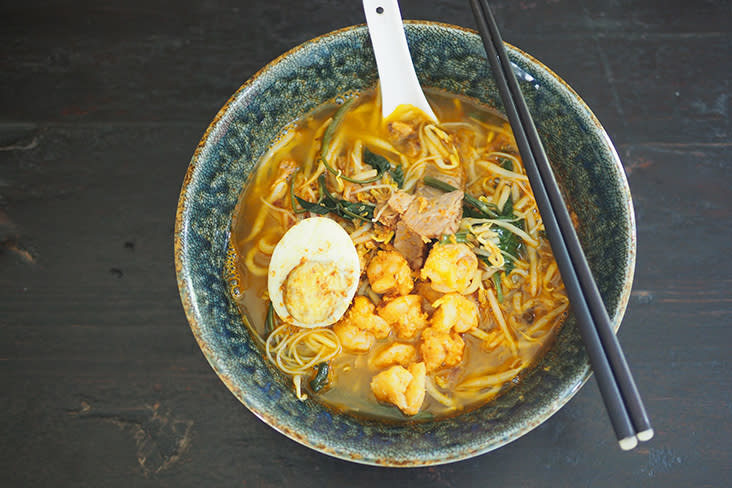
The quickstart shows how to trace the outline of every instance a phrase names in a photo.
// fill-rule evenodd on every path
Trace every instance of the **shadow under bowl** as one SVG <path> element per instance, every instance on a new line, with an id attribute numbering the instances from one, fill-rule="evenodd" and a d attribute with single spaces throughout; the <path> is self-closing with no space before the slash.
<path id="1" fill-rule="evenodd" d="M 366 464 L 392 466 L 420 466 L 454 462 L 493 450 L 531 431 L 560 409 L 588 379 L 591 369 L 572 315 L 568 319 L 541 363 L 505 394 L 482 407 L 454 417 L 433 421 L 393 423 L 365 419 L 333 411 L 314 401 L 299 402 L 293 394 L 291 382 L 269 365 L 244 325 L 223 276 L 233 209 L 256 163 L 285 125 L 341 94 L 373 88 L 377 81 L 377 71 L 366 26 L 354 26 L 320 36 L 299 46 L 271 62 L 251 78 L 230 98 L 206 131 L 190 163 L 180 195 L 175 226 L 175 261 L 180 296 L 193 333 L 210 365 L 235 396 L 260 419 L 297 442 L 331 456 Z M 619 325 L 629 297 L 635 262 L 635 225 L 631 197 L 621 163 L 604 129 L 583 101 L 565 82 L 534 58 L 512 46 L 507 46 L 514 68 L 568 205 L 576 213 L 579 224 L 577 231 L 615 328 Z M 471 97 L 502 112 L 502 104 L 479 36 L 472 30 L 431 22 L 406 22 L 405 30 L 421 85 Z"/>

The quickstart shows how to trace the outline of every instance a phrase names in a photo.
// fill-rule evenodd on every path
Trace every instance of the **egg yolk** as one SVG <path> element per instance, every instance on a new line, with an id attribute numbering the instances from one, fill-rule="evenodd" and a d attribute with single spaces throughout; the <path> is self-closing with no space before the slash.
<path id="1" fill-rule="evenodd" d="M 283 295 L 284 303 L 290 315 L 295 319 L 304 324 L 311 324 L 324 321 L 329 318 L 337 304 L 347 298 L 348 280 L 334 262 L 328 262 L 306 261 L 293 268 L 288 275 L 283 287 Z"/>

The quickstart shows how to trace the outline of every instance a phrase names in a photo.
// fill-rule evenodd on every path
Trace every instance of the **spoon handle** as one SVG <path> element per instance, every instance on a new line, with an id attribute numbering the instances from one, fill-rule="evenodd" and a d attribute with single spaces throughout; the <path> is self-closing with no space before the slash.
<path id="1" fill-rule="evenodd" d="M 436 117 L 425 97 L 416 75 L 408 47 L 399 7 L 398 0 L 362 0 L 369 32 L 376 60 L 380 83 L 383 118 L 388 118 L 398 106 L 406 104 L 418 108 L 435 121 Z"/>

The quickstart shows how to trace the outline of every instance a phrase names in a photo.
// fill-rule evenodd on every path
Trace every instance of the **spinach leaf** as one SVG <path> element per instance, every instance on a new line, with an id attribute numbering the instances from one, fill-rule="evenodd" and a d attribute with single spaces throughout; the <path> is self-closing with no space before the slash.
<path id="1" fill-rule="evenodd" d="M 499 158 L 499 162 L 501 163 L 501 167 L 509 171 L 513 171 L 513 163 L 510 159 L 506 158 Z"/>
<path id="2" fill-rule="evenodd" d="M 317 370 L 315 376 L 309 383 L 310 388 L 314 392 L 318 392 L 328 384 L 329 366 L 327 362 L 322 362 L 317 365 Z"/>
<path id="3" fill-rule="evenodd" d="M 371 204 L 360 202 L 352 202 L 334 197 L 327 189 L 325 182 L 325 175 L 321 174 L 318 180 L 322 197 L 321 202 L 334 213 L 344 218 L 349 219 L 357 218 L 366 221 L 370 221 L 373 217 L 375 206 Z"/>
<path id="4" fill-rule="evenodd" d="M 520 237 L 508 230 L 498 226 L 495 230 L 499 237 L 498 247 L 502 252 L 504 256 L 504 270 L 508 275 L 514 268 L 514 262 L 522 246 L 522 242 Z M 523 228 L 522 221 L 515 223 L 518 228 Z"/>
<path id="5" fill-rule="evenodd" d="M 504 205 L 500 212 L 498 218 L 504 220 L 512 220 L 516 217 L 513 212 L 513 202 L 512 197 L 509 196 L 504 204 Z"/>
<path id="6" fill-rule="evenodd" d="M 382 174 L 391 169 L 391 163 L 384 157 L 380 155 L 374 153 L 367 148 L 364 148 L 363 153 L 363 161 L 371 166 L 377 170 L 377 177 L 375 178 L 381 177 Z"/>
<path id="7" fill-rule="evenodd" d="M 363 161 L 377 170 L 377 175 L 364 182 L 369 182 L 374 181 L 381 177 L 384 173 L 389 172 L 392 178 L 399 188 L 403 188 L 404 178 L 404 172 L 402 164 L 400 163 L 393 167 L 391 162 L 383 156 L 374 153 L 368 149 L 366 147 L 363 152 Z"/>
<path id="8" fill-rule="evenodd" d="M 326 206 L 322 202 L 310 202 L 299 197 L 295 195 L 295 198 L 301 206 L 303 211 L 307 211 L 316 214 L 320 215 L 324 215 L 335 211 L 335 208 L 330 208 Z"/>
<path id="9" fill-rule="evenodd" d="M 505 263 L 504 270 L 508 276 L 513 269 L 515 260 L 523 249 L 523 241 L 519 236 L 507 229 L 496 226 L 495 231 L 498 235 L 499 239 L 497 246 L 503 253 Z M 502 220 L 515 220 L 516 217 L 513 211 L 513 199 L 509 197 L 501 210 L 499 217 Z M 525 223 L 523 219 L 514 223 L 515 226 L 524 231 Z"/>
<path id="10" fill-rule="evenodd" d="M 265 325 L 265 337 L 269 336 L 269 335 L 275 328 L 275 323 L 274 310 L 272 302 L 270 300 L 266 316 Z"/>
<path id="11" fill-rule="evenodd" d="M 308 211 L 320 215 L 324 215 L 329 213 L 333 213 L 339 216 L 350 220 L 355 219 L 370 221 L 373 217 L 375 205 L 361 202 L 352 202 L 334 197 L 327 189 L 325 182 L 325 175 L 321 174 L 318 180 L 321 196 L 319 202 L 310 202 L 299 197 L 293 194 L 294 198 L 300 205 L 304 211 Z M 293 203 L 293 210 L 299 214 L 298 210 Z"/>
<path id="12" fill-rule="evenodd" d="M 404 175 L 403 166 L 400 162 L 397 166 L 390 171 L 391 176 L 394 181 L 400 189 L 403 188 L 404 180 Z"/>

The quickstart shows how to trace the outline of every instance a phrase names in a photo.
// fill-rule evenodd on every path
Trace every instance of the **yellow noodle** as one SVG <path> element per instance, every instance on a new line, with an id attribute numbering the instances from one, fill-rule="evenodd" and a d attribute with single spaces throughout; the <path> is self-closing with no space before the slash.
<path id="1" fill-rule="evenodd" d="M 362 151 L 363 153 L 363 144 L 361 140 L 357 140 L 354 144 L 353 148 L 351 152 L 351 162 L 353 163 L 353 167 L 352 174 L 363 170 Z"/>
<path id="2" fill-rule="evenodd" d="M 480 375 L 476 375 L 464 381 L 457 386 L 456 390 L 479 389 L 489 387 L 499 386 L 516 377 L 522 368 L 514 368 L 504 372 Z"/>
<path id="3" fill-rule="evenodd" d="M 492 162 L 483 160 L 480 160 L 476 163 L 481 167 L 492 173 L 502 177 L 507 178 L 511 180 L 522 181 L 528 181 L 528 178 L 522 174 L 507 170 L 496 164 Z"/>
<path id="4" fill-rule="evenodd" d="M 468 117 L 473 121 L 488 130 L 488 132 L 494 136 L 498 133 L 504 136 L 513 142 L 514 138 L 513 133 L 508 129 L 503 128 L 492 124 L 488 124 L 474 117 Z"/>
<path id="5" fill-rule="evenodd" d="M 387 141 L 383 139 L 376 137 L 368 135 L 364 135 L 362 140 L 370 146 L 378 148 L 395 154 L 396 155 L 401 155 L 401 153 L 396 149 Z"/>
<path id="6" fill-rule="evenodd" d="M 438 415 L 489 400 L 502 392 L 511 379 L 529 365 L 558 325 L 568 304 L 556 266 L 540 232 L 544 228 L 523 168 L 515 154 L 515 142 L 507 124 L 467 120 L 460 100 L 435 108 L 446 123 L 439 126 L 425 120 L 414 121 L 408 111 L 400 121 L 411 123 L 417 137 L 409 142 L 410 154 L 399 152 L 402 142 L 391 144 L 390 130 L 381 118 L 378 96 L 356 104 L 335 131 L 324 159 L 338 174 L 328 172 L 320 159 L 323 135 L 333 119 L 323 112 L 298 125 L 298 145 L 286 143 L 283 151 L 268 155 L 268 162 L 255 177 L 246 215 L 236 240 L 248 272 L 255 271 L 247 280 L 254 289 L 242 293 L 266 299 L 266 263 L 278 237 L 293 224 L 310 213 L 294 214 L 288 193 L 290 180 L 297 196 L 313 203 L 322 198 L 318 178 L 325 173 L 327 189 L 336 199 L 377 204 L 373 222 L 349 221 L 331 214 L 349 234 L 357 252 L 363 272 L 379 250 L 393 250 L 394 231 L 377 223 L 381 213 L 388 208 L 384 203 L 397 188 L 390 174 L 366 186 L 344 181 L 340 174 L 360 179 L 377 174 L 362 158 L 366 147 L 386 156 L 392 164 L 401 164 L 404 172 L 403 190 L 413 193 L 424 175 L 426 166 L 451 174 L 459 167 L 468 182 L 464 191 L 501 209 L 511 203 L 516 218 L 511 221 L 484 219 L 461 221 L 460 230 L 470 230 L 468 244 L 481 259 L 463 294 L 478 294 L 480 311 L 479 326 L 465 334 L 465 360 L 448 376 L 443 370 L 428 374 L 426 388 L 430 398 L 425 408 Z M 306 399 L 307 386 L 301 384 L 314 374 L 316 365 L 330 361 L 333 398 L 349 395 L 372 395 L 367 386 L 377 370 L 368 362 L 380 349 L 394 343 L 395 338 L 379 339 L 377 348 L 363 354 L 341 353 L 340 341 L 331 328 L 304 329 L 281 324 L 264 339 L 261 332 L 254 335 L 263 342 L 267 358 L 292 379 L 296 397 Z M 500 227 L 517 235 L 526 245 L 514 258 L 511 273 L 502 272 L 507 258 L 498 246 Z M 357 293 L 380 307 L 383 297 L 373 291 L 364 272 Z M 289 179 L 288 167 L 273 164 L 284 159 L 294 161 L 302 169 Z M 497 270 L 504 299 L 499 305 L 492 279 Z M 503 366 L 475 375 L 475 364 L 499 364 Z M 497 158 L 507 158 L 513 162 L 512 170 L 504 169 Z M 420 351 L 420 335 L 409 341 Z M 453 384 L 466 376 L 456 392 Z M 428 296 L 426 289 L 409 292 Z M 419 276 L 419 269 L 411 269 L 412 277 Z M 250 234 L 252 239 L 242 244 L 245 235 Z M 329 403 L 329 393 L 319 397 Z M 428 319 L 432 309 L 425 304 Z M 440 373 L 444 382 L 434 382 Z"/>
<path id="7" fill-rule="evenodd" d="M 497 201 L 496 200 L 496 205 L 499 211 L 503 211 L 503 208 L 508 200 L 510 196 L 511 192 L 511 186 L 506 184 L 503 188 Z"/>
<path id="8" fill-rule="evenodd" d="M 427 377 L 425 383 L 426 392 L 433 398 L 446 407 L 455 408 L 456 404 L 455 400 L 450 398 L 439 391 L 436 385 L 435 385 L 430 377 Z"/>
<path id="9" fill-rule="evenodd" d="M 358 227 L 355 231 L 350 234 L 351 239 L 356 243 L 360 238 L 368 233 L 372 228 L 372 224 L 368 223 L 364 223 L 364 224 Z"/>
<path id="10" fill-rule="evenodd" d="M 293 377 L 293 381 L 295 388 L 295 393 L 298 400 L 303 401 L 307 400 L 308 396 L 306 394 L 302 393 L 301 386 L 302 375 L 296 375 Z"/>
<path id="11" fill-rule="evenodd" d="M 265 205 L 265 207 L 277 214 L 281 214 L 286 216 L 290 218 L 294 221 L 296 220 L 295 214 L 291 211 L 287 210 L 288 209 L 278 207 L 261 198 L 261 202 Z"/>
<path id="12" fill-rule="evenodd" d="M 556 262 L 551 262 L 544 274 L 542 282 L 545 288 L 550 286 L 555 274 L 557 270 L 557 266 Z"/>
<path id="13" fill-rule="evenodd" d="M 441 127 L 449 129 L 454 129 L 456 130 L 462 128 L 467 129 L 473 131 L 475 130 L 475 126 L 467 122 L 444 122 L 440 124 Z"/>
<path id="14" fill-rule="evenodd" d="M 388 190 L 390 194 L 394 191 L 394 186 L 390 184 L 386 183 L 376 183 L 374 184 L 364 185 L 357 189 L 352 192 L 352 196 L 353 195 L 364 192 L 370 192 L 370 191 L 383 189 Z"/>
<path id="15" fill-rule="evenodd" d="M 554 319 L 565 311 L 568 307 L 568 302 L 560 305 L 553 310 L 549 312 L 542 317 L 533 324 L 531 328 L 528 329 L 527 334 L 532 335 L 534 334 L 534 332 L 545 327 L 550 321 Z"/>
<path id="16" fill-rule="evenodd" d="M 459 165 L 459 161 L 453 153 L 448 156 L 449 163 L 446 163 L 444 159 L 438 159 L 434 162 L 440 169 L 447 170 L 451 170 L 457 168 Z"/>
<path id="17" fill-rule="evenodd" d="M 524 196 L 519 199 L 518 199 L 514 197 L 514 209 L 518 210 L 522 210 L 531 200 L 529 196 L 528 195 L 524 195 Z M 513 187 L 518 190 L 519 188 L 518 184 L 517 185 Z"/>
<path id="18" fill-rule="evenodd" d="M 521 237 L 527 245 L 533 248 L 538 248 L 539 242 L 524 231 L 507 221 L 495 219 L 486 219 L 464 218 L 462 221 L 468 225 L 483 224 L 488 223 L 502 227 Z"/>
<path id="19" fill-rule="evenodd" d="M 518 353 L 517 349 L 517 345 L 513 336 L 509 330 L 495 295 L 492 289 L 485 289 L 485 293 L 496 321 L 504 334 L 511 347 L 511 349 L 514 355 Z"/>
<path id="20" fill-rule="evenodd" d="M 269 242 L 266 235 L 260 239 L 257 243 L 257 247 L 259 251 L 266 255 L 271 255 L 277 242 Z"/>
<path id="21" fill-rule="evenodd" d="M 245 265 L 252 274 L 256 276 L 266 276 L 269 269 L 259 266 L 254 263 L 254 256 L 258 251 L 257 247 L 252 247 L 246 255 L 245 258 Z"/>
<path id="22" fill-rule="evenodd" d="M 258 234 L 264 226 L 264 221 L 268 214 L 268 209 L 265 207 L 261 207 L 258 211 L 250 232 L 243 242 L 247 242 L 253 240 Z"/>
<path id="23" fill-rule="evenodd" d="M 466 289 L 460 293 L 464 295 L 469 295 L 475 292 L 479 287 L 481 283 L 481 279 L 482 271 L 479 269 L 477 269 L 470 283 Z"/>
<path id="24" fill-rule="evenodd" d="M 435 131 L 435 125 L 424 125 L 425 140 L 431 149 L 431 154 L 437 154 L 444 158 L 449 158 L 449 153 L 444 146 L 442 141 Z"/>
<path id="25" fill-rule="evenodd" d="M 343 132 L 339 132 L 331 141 L 327 151 L 325 155 L 325 160 L 331 167 L 336 168 L 335 159 L 337 155 L 341 152 L 345 136 Z"/>
<path id="26" fill-rule="evenodd" d="M 290 147 L 291 143 L 296 142 L 296 136 L 299 132 L 291 128 L 289 128 L 284 130 L 280 137 L 274 143 L 265 153 L 261 158 L 259 164 L 261 168 L 269 167 L 270 162 L 274 156 L 276 154 L 285 152 Z M 267 176 L 267 172 L 263 171 L 259 171 L 257 174 L 257 184 L 261 184 L 261 180 Z"/>
<path id="27" fill-rule="evenodd" d="M 530 282 L 529 288 L 531 296 L 536 296 L 538 291 L 537 263 L 537 254 L 535 248 L 528 248 L 527 252 L 529 256 L 529 277 L 530 275 L 529 284 Z"/>
<path id="28" fill-rule="evenodd" d="M 469 331 L 470 334 L 480 340 L 484 341 L 488 340 L 491 336 L 487 333 L 481 329 L 477 328 L 474 328 Z"/>
<path id="29" fill-rule="evenodd" d="M 482 403 L 487 402 L 491 400 L 497 396 L 503 388 L 500 386 L 496 386 L 490 388 L 486 391 L 477 395 L 474 390 L 462 391 L 458 390 L 455 395 L 457 396 L 469 398 L 473 401 Z"/>

